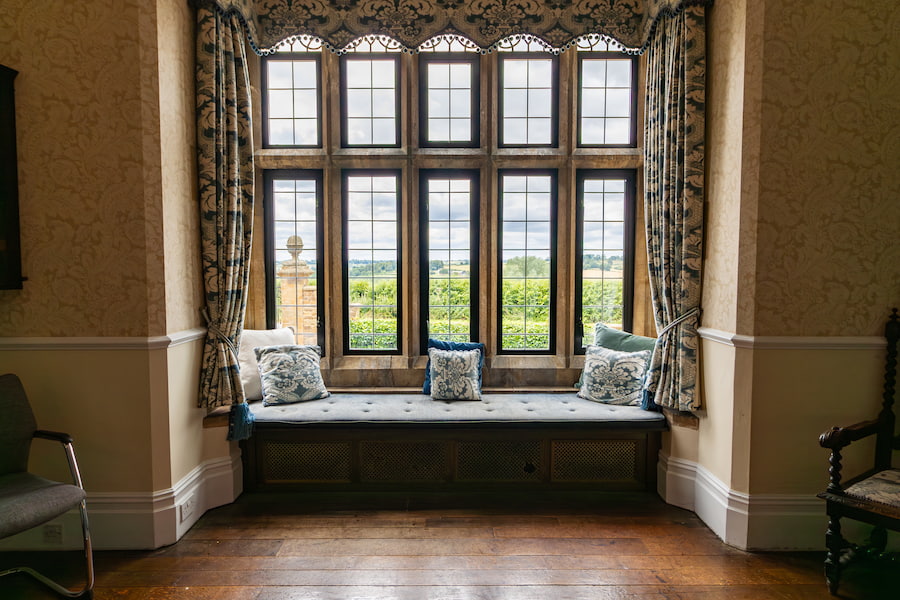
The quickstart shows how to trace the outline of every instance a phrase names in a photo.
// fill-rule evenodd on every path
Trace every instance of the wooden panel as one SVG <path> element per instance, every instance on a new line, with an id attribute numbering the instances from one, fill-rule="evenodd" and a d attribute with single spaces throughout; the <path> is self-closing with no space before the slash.
<path id="1" fill-rule="evenodd" d="M 258 426 L 252 438 L 241 443 L 244 450 L 244 487 L 248 490 L 305 490 L 326 489 L 406 491 L 410 490 L 533 489 L 588 489 L 608 491 L 654 490 L 660 433 L 601 429 L 573 426 L 519 424 L 474 427 L 437 425 L 324 427 Z"/>

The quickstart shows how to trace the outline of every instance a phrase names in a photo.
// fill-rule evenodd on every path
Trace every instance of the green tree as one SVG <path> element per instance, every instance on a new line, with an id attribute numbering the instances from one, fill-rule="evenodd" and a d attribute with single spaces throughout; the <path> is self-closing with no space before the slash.
<path id="1" fill-rule="evenodd" d="M 548 277 L 550 273 L 550 262 L 539 257 L 531 256 L 520 256 L 509 259 L 504 263 L 503 272 L 504 277 Z"/>

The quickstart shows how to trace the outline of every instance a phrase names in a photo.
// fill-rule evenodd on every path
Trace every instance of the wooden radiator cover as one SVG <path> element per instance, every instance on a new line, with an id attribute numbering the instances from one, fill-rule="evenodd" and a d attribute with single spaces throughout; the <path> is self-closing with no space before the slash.
<path id="1" fill-rule="evenodd" d="M 258 490 L 404 490 L 559 489 L 610 491 L 654 490 L 660 432 L 549 426 L 494 426 L 487 427 L 432 426 L 398 427 L 316 427 L 274 426 L 258 427 L 252 438 L 243 442 L 244 488 L 249 491 Z"/>

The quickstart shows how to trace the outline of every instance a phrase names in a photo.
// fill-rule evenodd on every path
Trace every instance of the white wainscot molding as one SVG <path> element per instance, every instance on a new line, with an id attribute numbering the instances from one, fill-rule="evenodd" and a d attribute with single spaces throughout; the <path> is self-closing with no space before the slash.
<path id="1" fill-rule="evenodd" d="M 212 459 L 200 464 L 171 488 L 154 492 L 140 493 L 88 493 L 87 503 L 92 540 L 95 550 L 154 549 L 177 542 L 207 510 L 233 502 L 242 493 L 242 475 L 240 451 L 229 456 Z M 52 542 L 44 539 L 44 526 L 39 526 L 0 542 L 0 550 L 72 550 L 82 548 L 80 518 L 77 511 L 71 511 L 48 523 L 61 526 L 63 537 Z"/>
<path id="2" fill-rule="evenodd" d="M 871 336 L 755 336 L 743 335 L 705 327 L 700 327 L 698 331 L 700 338 L 736 348 L 788 350 L 794 349 L 813 350 L 877 350 L 886 348 L 886 341 L 883 337 Z"/>
<path id="3" fill-rule="evenodd" d="M 795 495 L 783 494 L 751 495 L 731 490 L 701 465 L 660 453 L 658 464 L 658 493 L 668 503 L 695 512 L 713 532 L 727 544 L 743 550 L 824 550 L 824 535 L 827 524 L 824 502 L 813 495 Z"/>
<path id="4" fill-rule="evenodd" d="M 53 351 L 62 350 L 66 351 L 77 350 L 113 350 L 117 351 L 128 350 L 155 350 L 164 349 L 204 338 L 207 332 L 205 328 L 195 328 L 161 336 L 147 337 L 0 337 L 0 350 L 49 350 Z"/>

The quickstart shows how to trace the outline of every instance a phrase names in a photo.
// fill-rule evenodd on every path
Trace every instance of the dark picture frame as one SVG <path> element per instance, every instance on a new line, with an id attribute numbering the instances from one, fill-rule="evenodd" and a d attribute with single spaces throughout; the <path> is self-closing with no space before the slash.
<path id="1" fill-rule="evenodd" d="M 22 276 L 19 215 L 15 113 L 14 80 L 19 72 L 0 64 L 0 289 L 22 289 L 24 280 Z"/>

